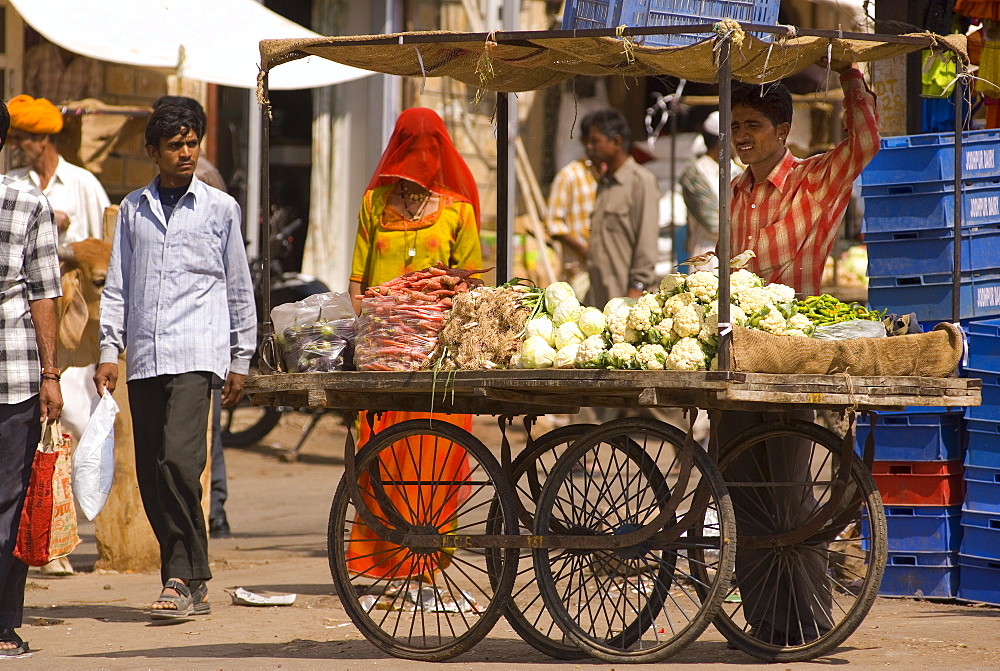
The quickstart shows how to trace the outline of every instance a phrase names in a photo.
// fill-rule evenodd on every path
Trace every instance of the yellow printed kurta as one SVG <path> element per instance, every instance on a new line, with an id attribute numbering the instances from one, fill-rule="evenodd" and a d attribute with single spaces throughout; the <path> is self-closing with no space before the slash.
<path id="1" fill-rule="evenodd" d="M 362 283 L 362 288 L 377 285 L 409 272 L 433 266 L 439 261 L 451 267 L 466 269 L 481 269 L 482 256 L 478 229 L 472 205 L 459 199 L 449 192 L 435 190 L 439 202 L 438 209 L 425 214 L 418 222 L 407 221 L 393 207 L 386 207 L 397 183 L 366 191 L 360 212 L 350 280 Z M 415 253 L 409 257 L 410 249 Z"/>

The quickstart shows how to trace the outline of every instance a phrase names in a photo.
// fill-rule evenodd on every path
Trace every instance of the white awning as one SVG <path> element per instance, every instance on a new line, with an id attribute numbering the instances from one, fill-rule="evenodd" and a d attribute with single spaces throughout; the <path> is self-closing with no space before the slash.
<path id="1" fill-rule="evenodd" d="M 252 0 L 86 0 L 9 0 L 17 12 L 33 28 L 50 41 L 70 51 L 100 60 L 166 70 L 187 78 L 233 87 L 256 88 L 259 59 L 258 43 L 261 39 L 302 37 L 319 38 L 318 34 L 280 16 Z M 368 76 L 373 73 L 315 57 L 287 64 L 270 75 L 270 89 L 296 89 L 341 83 Z"/>

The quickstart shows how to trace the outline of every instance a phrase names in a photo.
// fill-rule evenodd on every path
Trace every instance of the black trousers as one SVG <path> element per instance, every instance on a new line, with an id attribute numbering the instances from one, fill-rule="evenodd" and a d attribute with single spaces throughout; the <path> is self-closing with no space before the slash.
<path id="1" fill-rule="evenodd" d="M 211 452 L 211 475 L 209 520 L 211 528 L 228 528 L 228 522 L 224 507 L 228 494 L 227 475 L 221 433 L 221 389 L 216 389 L 213 393 L 212 407 L 213 419 L 213 440 Z"/>
<path id="2" fill-rule="evenodd" d="M 41 433 L 39 398 L 35 396 L 18 404 L 0 404 L 0 628 L 19 628 L 22 624 L 23 600 L 28 566 L 13 556 L 25 495 L 30 479 L 33 459 Z"/>
<path id="3" fill-rule="evenodd" d="M 159 544 L 161 560 L 161 579 L 181 578 L 196 588 L 211 577 L 207 549 L 208 543 L 206 522 L 201 503 L 202 491 L 200 478 L 207 461 L 206 429 L 211 405 L 211 372 L 193 372 L 128 381 L 128 388 L 134 438 L 137 480 L 145 512 Z"/>
<path id="4" fill-rule="evenodd" d="M 803 634 L 812 638 L 832 629 L 831 611 L 832 605 L 831 584 L 827 574 L 828 558 L 825 543 L 801 552 L 792 560 L 771 549 L 740 549 L 737 541 L 736 576 L 743 603 L 744 615 L 749 625 L 756 627 L 766 623 L 776 630 L 790 634 Z M 745 450 L 727 470 L 726 481 L 765 482 L 802 482 L 804 487 L 729 487 L 737 523 L 737 534 L 762 535 L 775 533 L 773 520 L 781 520 L 791 528 L 807 520 L 816 505 L 811 486 L 812 441 L 787 437 L 769 440 Z M 739 433 L 752 427 L 784 417 L 812 422 L 816 413 L 810 409 L 781 414 L 756 412 L 724 411 L 712 413 L 711 420 L 717 430 L 721 450 L 725 451 L 728 442 Z"/>

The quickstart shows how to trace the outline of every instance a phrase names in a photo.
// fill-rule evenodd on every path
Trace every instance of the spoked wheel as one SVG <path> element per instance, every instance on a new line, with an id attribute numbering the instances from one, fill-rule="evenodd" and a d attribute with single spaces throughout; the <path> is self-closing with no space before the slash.
<path id="1" fill-rule="evenodd" d="M 484 549 L 466 547 L 430 548 L 426 542 L 403 547 L 380 539 L 360 517 L 350 497 L 346 474 L 335 494 L 330 517 L 328 542 L 331 573 L 347 614 L 368 640 L 388 654 L 412 660 L 441 661 L 466 651 L 487 634 L 499 618 L 517 573 L 517 549 L 501 550 L 489 576 Z M 362 501 L 383 526 L 415 535 L 455 535 L 457 539 L 491 532 L 517 534 L 514 495 L 497 461 L 479 439 L 449 423 L 413 419 L 377 433 L 355 458 Z M 464 540 L 446 545 L 466 544 Z"/>
<path id="2" fill-rule="evenodd" d="M 842 470 L 840 452 L 842 439 L 826 429 L 805 421 L 784 421 L 758 425 L 736 436 L 724 450 L 719 464 L 735 507 L 739 540 L 735 582 L 716 621 L 717 628 L 736 646 L 760 660 L 788 662 L 809 660 L 829 652 L 849 637 L 864 619 L 877 595 L 887 557 L 886 521 L 881 499 L 868 469 L 856 455 Z"/>
<path id="3" fill-rule="evenodd" d="M 242 400 L 234 408 L 223 408 L 221 419 L 221 434 L 222 444 L 227 447 L 246 447 L 256 444 L 271 432 L 278 423 L 282 413 L 278 408 L 267 406 L 252 406 L 248 397 L 244 396 Z"/>
<path id="4" fill-rule="evenodd" d="M 574 643 L 568 639 L 546 610 L 538 588 L 531 559 L 531 550 L 521 550 L 518 572 L 510 599 L 504 611 L 504 617 L 519 636 L 537 650 L 553 658 L 565 660 L 581 659 L 588 656 Z M 521 507 L 519 512 L 520 530 L 522 534 L 533 534 L 535 509 L 542 487 L 559 457 L 579 438 L 596 425 L 590 424 L 572 424 L 545 433 L 519 454 L 512 464 L 512 481 Z M 499 560 L 498 551 L 490 551 L 487 558 L 491 565 Z"/>
<path id="5" fill-rule="evenodd" d="M 570 639 L 591 655 L 610 662 L 652 662 L 662 660 L 692 642 L 710 624 L 731 581 L 735 554 L 735 523 L 731 504 L 717 468 L 696 442 L 686 446 L 684 433 L 662 422 L 642 419 L 623 419 L 605 423 L 584 435 L 559 459 L 542 490 L 535 515 L 535 535 L 555 534 L 594 538 L 587 548 L 534 549 L 533 558 L 539 588 L 549 613 Z M 630 546 L 614 548 L 615 536 L 636 532 L 659 518 L 666 520 L 655 537 Z M 696 561 L 704 563 L 698 574 L 691 569 Z"/>

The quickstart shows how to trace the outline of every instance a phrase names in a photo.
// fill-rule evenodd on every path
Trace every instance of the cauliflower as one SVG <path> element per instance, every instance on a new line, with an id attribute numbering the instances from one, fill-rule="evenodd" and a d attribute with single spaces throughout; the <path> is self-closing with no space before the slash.
<path id="1" fill-rule="evenodd" d="M 607 326 L 607 318 L 601 310 L 593 307 L 586 307 L 577 320 L 577 324 L 584 335 L 587 337 L 601 334 Z"/>
<path id="2" fill-rule="evenodd" d="M 631 308 L 627 319 L 627 328 L 642 332 L 646 331 L 663 320 L 663 314 L 661 308 L 653 298 L 654 307 L 650 307 L 649 302 L 643 302 L 642 299 Z"/>
<path id="3" fill-rule="evenodd" d="M 579 344 L 571 344 L 557 350 L 553 365 L 554 368 L 566 369 L 574 367 L 580 346 Z"/>
<path id="4" fill-rule="evenodd" d="M 640 298 L 636 299 L 635 305 L 644 305 L 649 307 L 651 311 L 662 311 L 662 307 L 664 302 L 657 293 L 647 293 L 649 292 L 643 294 Z"/>
<path id="5" fill-rule="evenodd" d="M 544 296 L 545 308 L 549 314 L 554 314 L 557 306 L 566 301 L 579 303 L 572 286 L 566 282 L 554 282 L 546 287 L 544 291 Z"/>
<path id="6" fill-rule="evenodd" d="M 718 336 L 718 306 L 717 301 L 711 305 L 709 310 L 705 316 L 703 326 L 698 338 L 703 341 L 707 341 Z M 734 325 L 745 325 L 747 321 L 747 316 L 743 310 L 737 305 L 730 305 L 730 323 Z"/>
<path id="7" fill-rule="evenodd" d="M 764 289 L 771 294 L 774 303 L 787 303 L 795 300 L 795 290 L 791 287 L 781 284 L 773 283 L 765 286 Z"/>
<path id="8" fill-rule="evenodd" d="M 674 315 L 673 320 L 673 328 L 675 333 L 682 338 L 696 336 L 701 332 L 705 310 L 702 305 L 692 304 L 679 309 Z"/>
<path id="9" fill-rule="evenodd" d="M 674 316 L 677 311 L 696 302 L 694 294 L 687 292 L 682 292 L 672 296 L 665 301 L 663 311 L 665 316 Z"/>
<path id="10" fill-rule="evenodd" d="M 666 298 L 683 290 L 686 275 L 678 273 L 673 273 L 665 276 L 661 281 L 659 287 L 659 293 L 662 297 Z"/>
<path id="11" fill-rule="evenodd" d="M 696 338 L 686 337 L 680 339 L 671 349 L 666 361 L 666 369 L 671 370 L 702 370 L 706 367 L 705 354 Z"/>
<path id="12" fill-rule="evenodd" d="M 744 311 L 748 315 L 761 309 L 773 307 L 774 303 L 772 295 L 767 291 L 760 287 L 753 287 L 743 290 L 736 294 L 736 299 L 738 304 Z"/>
<path id="13" fill-rule="evenodd" d="M 561 350 L 567 346 L 573 344 L 580 344 L 586 337 L 575 322 L 567 322 L 556 328 L 554 338 L 556 350 Z"/>
<path id="14" fill-rule="evenodd" d="M 785 331 L 784 335 L 788 336 L 799 337 L 809 337 L 804 331 L 797 329 L 789 329 Z"/>
<path id="15" fill-rule="evenodd" d="M 521 368 L 534 369 L 547 368 L 552 366 L 556 355 L 556 350 L 550 346 L 544 338 L 540 336 L 531 336 L 522 343 L 519 355 L 519 364 Z"/>
<path id="16" fill-rule="evenodd" d="M 625 342 L 620 342 L 612 345 L 608 352 L 607 358 L 609 363 L 613 368 L 624 369 L 637 368 L 637 363 L 636 358 L 638 353 L 636 348 L 632 344 Z"/>
<path id="17" fill-rule="evenodd" d="M 685 284 L 688 292 L 692 293 L 699 302 L 708 303 L 717 297 L 719 282 L 718 276 L 712 272 L 700 271 L 687 276 Z"/>
<path id="18" fill-rule="evenodd" d="M 645 344 L 638 348 L 637 355 L 637 360 L 639 367 L 645 370 L 664 370 L 667 356 L 667 351 L 662 345 L 656 344 Z"/>
<path id="19" fill-rule="evenodd" d="M 520 359 L 521 357 L 520 350 L 512 356 L 508 364 L 508 369 L 518 369 L 522 368 Z"/>
<path id="20" fill-rule="evenodd" d="M 755 287 L 761 287 L 763 283 L 761 279 L 749 271 L 742 269 L 730 274 L 730 280 L 731 294 L 735 295 L 747 289 Z"/>
<path id="21" fill-rule="evenodd" d="M 613 343 L 634 342 L 638 341 L 640 337 L 639 332 L 633 329 L 628 326 L 628 319 L 631 312 L 631 306 L 623 304 L 608 318 L 608 327 Z"/>
<path id="22" fill-rule="evenodd" d="M 543 314 L 542 316 L 529 320 L 525 326 L 525 331 L 524 338 L 527 339 L 534 336 L 541 336 L 550 346 L 554 345 L 555 326 L 552 321 L 548 316 Z"/>
<path id="23" fill-rule="evenodd" d="M 647 333 L 647 339 L 653 344 L 659 344 L 665 347 L 669 347 L 677 338 L 676 334 L 673 331 L 673 318 L 666 318 L 658 324 L 652 327 Z"/>
<path id="24" fill-rule="evenodd" d="M 594 335 L 585 339 L 578 348 L 575 363 L 575 367 L 580 368 L 599 368 L 604 366 L 607 353 L 605 339 L 599 335 Z"/>
<path id="25" fill-rule="evenodd" d="M 784 335 L 788 327 L 785 319 L 777 309 L 771 309 L 767 314 L 762 317 L 758 322 L 757 328 L 777 335 Z"/>
<path id="26" fill-rule="evenodd" d="M 815 328 L 812 322 L 805 314 L 797 313 L 788 318 L 788 325 L 789 329 L 799 330 L 808 335 Z"/>
<path id="27" fill-rule="evenodd" d="M 560 303 L 558 305 L 552 313 L 552 320 L 556 327 L 558 327 L 571 322 L 575 323 L 583 311 L 583 307 L 579 302 L 574 299 L 573 301 L 567 300 Z"/>
<path id="28" fill-rule="evenodd" d="M 630 307 L 636 303 L 636 298 L 616 297 L 609 300 L 602 311 L 609 319 L 614 312 L 624 305 Z"/>

